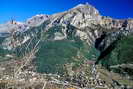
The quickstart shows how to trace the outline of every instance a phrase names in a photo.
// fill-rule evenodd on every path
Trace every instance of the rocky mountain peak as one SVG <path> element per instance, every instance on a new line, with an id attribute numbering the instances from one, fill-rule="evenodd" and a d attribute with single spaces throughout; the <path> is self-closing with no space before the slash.
<path id="1" fill-rule="evenodd" d="M 45 21 L 49 18 L 49 15 L 41 14 L 39 15 L 37 15 L 32 17 L 26 21 L 26 25 L 27 24 L 30 26 L 37 26 L 44 22 Z"/>
<path id="2" fill-rule="evenodd" d="M 8 22 L 4 24 L 0 24 L 0 33 L 11 33 L 15 31 L 19 31 L 22 32 L 26 30 L 28 26 L 24 23 L 13 20 L 9 21 Z"/>
<path id="3" fill-rule="evenodd" d="M 75 9 L 79 8 L 83 8 L 94 7 L 92 6 L 87 3 L 88 4 L 79 4 L 72 9 Z"/>
<path id="4" fill-rule="evenodd" d="M 92 23 L 95 24 L 99 23 L 101 19 L 101 16 L 98 10 L 92 6 L 88 4 L 80 4 L 75 7 L 71 9 L 70 9 L 67 11 L 60 13 L 55 14 L 51 16 L 52 18 L 51 20 L 53 25 L 58 24 L 70 24 L 78 28 L 82 28 L 88 26 L 90 26 Z"/>
<path id="5" fill-rule="evenodd" d="M 74 7 L 73 9 L 75 10 L 76 9 L 82 12 L 87 14 L 87 13 L 100 15 L 99 11 L 94 7 L 91 5 L 87 3 L 85 4 L 80 4 Z"/>

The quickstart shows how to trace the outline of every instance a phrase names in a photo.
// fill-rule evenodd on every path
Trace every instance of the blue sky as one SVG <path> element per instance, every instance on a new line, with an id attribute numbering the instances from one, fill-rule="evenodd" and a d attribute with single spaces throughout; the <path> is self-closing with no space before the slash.
<path id="1" fill-rule="evenodd" d="M 0 0 L 0 23 L 4 23 L 8 21 L 9 20 L 14 19 L 18 21 L 25 21 L 26 19 L 31 17 L 37 14 L 51 14 L 64 11 L 69 9 L 77 5 L 77 4 L 84 3 L 88 2 L 89 3 L 94 6 L 100 11 L 101 15 L 108 16 L 115 18 L 120 18 L 118 19 L 127 18 L 133 18 L 133 0 Z"/>

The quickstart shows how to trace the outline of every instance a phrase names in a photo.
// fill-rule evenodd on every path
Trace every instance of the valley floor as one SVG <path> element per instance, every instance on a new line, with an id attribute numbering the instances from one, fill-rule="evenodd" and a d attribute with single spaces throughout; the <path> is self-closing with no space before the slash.
<path id="1" fill-rule="evenodd" d="M 19 63 L 22 63 L 19 61 L 14 60 L 9 62 L 7 61 L 3 63 L 0 63 L 0 89 L 132 89 L 133 87 L 133 81 L 119 75 L 119 74 L 107 71 L 107 70 L 99 65 L 96 66 L 92 64 L 87 64 L 88 62 L 83 64 L 78 68 L 74 71 L 71 70 L 68 74 L 61 76 L 63 75 L 51 74 L 43 74 L 31 71 L 32 68 L 30 68 L 23 70 L 19 71 L 16 75 L 14 72 L 15 68 L 19 67 Z"/>

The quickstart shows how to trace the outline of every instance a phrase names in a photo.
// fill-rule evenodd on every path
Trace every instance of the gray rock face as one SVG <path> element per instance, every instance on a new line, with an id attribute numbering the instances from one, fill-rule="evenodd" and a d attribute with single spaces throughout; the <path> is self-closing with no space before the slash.
<path id="1" fill-rule="evenodd" d="M 52 23 L 55 24 L 59 24 L 57 23 L 64 24 L 70 24 L 78 28 L 82 28 L 91 24 L 92 23 L 98 23 L 100 21 L 101 17 L 98 11 L 99 10 L 97 10 L 93 7 L 87 4 L 83 5 L 85 4 L 81 4 L 69 10 L 62 13 L 55 14 L 51 16 Z"/>
<path id="2" fill-rule="evenodd" d="M 29 26 L 33 26 L 31 27 L 37 26 L 41 24 L 45 21 L 48 20 L 49 16 L 50 15 L 46 15 L 40 14 L 42 15 L 38 15 L 34 16 L 26 21 L 26 24 Z"/>

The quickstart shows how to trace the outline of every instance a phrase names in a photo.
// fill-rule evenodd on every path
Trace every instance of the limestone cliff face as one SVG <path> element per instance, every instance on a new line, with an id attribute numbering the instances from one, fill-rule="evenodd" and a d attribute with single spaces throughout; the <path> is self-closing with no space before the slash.
<path id="1" fill-rule="evenodd" d="M 99 10 L 97 10 L 93 7 L 91 5 L 85 4 L 87 5 L 81 4 L 69 10 L 62 13 L 55 14 L 51 16 L 52 20 L 52 23 L 55 24 L 70 24 L 80 29 L 81 28 L 83 28 L 87 26 L 91 25 L 91 23 L 98 23 L 101 19 L 101 17 L 98 11 Z"/>
<path id="2" fill-rule="evenodd" d="M 44 21 L 48 20 L 49 16 L 49 15 L 40 14 L 40 15 L 33 16 L 33 17 L 28 19 L 26 22 L 27 25 L 31 27 L 38 26 L 44 22 Z"/>
<path id="3" fill-rule="evenodd" d="M 80 37 L 81 40 L 87 40 L 85 41 L 89 44 L 93 44 L 94 43 L 96 39 L 100 37 L 103 31 L 108 32 L 106 33 L 114 34 L 121 31 L 122 29 L 129 31 L 127 32 L 132 32 L 133 26 L 133 20 L 131 19 L 124 20 L 114 19 L 109 17 L 101 16 L 98 10 L 92 6 L 87 4 L 81 4 L 67 11 L 60 13 L 55 14 L 51 16 L 50 16 L 49 20 L 49 24 L 47 25 L 45 29 L 47 29 L 49 32 L 49 28 L 58 26 L 62 26 L 62 28 L 58 29 L 57 32 L 60 31 L 62 35 L 61 39 L 65 38 L 64 39 L 68 37 L 68 33 L 73 34 L 73 36 L 77 36 Z M 58 35 L 55 35 L 55 38 L 57 38 Z M 54 30 L 53 28 L 52 30 Z"/>

